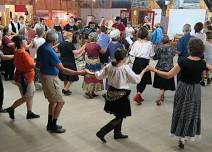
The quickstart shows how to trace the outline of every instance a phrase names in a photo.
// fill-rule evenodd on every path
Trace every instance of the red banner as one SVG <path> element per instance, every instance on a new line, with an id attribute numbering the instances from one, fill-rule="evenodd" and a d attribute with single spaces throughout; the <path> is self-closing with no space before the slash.
<path id="1" fill-rule="evenodd" d="M 26 9 L 25 5 L 15 5 L 15 12 L 26 12 Z"/>

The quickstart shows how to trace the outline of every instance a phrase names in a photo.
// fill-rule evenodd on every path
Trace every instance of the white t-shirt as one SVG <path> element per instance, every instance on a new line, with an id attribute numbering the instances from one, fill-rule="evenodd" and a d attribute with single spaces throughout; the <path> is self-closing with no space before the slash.
<path id="1" fill-rule="evenodd" d="M 131 56 L 142 58 L 149 59 L 155 55 L 155 53 L 153 47 L 152 42 L 148 41 L 142 41 L 136 40 L 138 41 L 135 41 L 131 48 L 130 55 L 133 55 Z"/>
<path id="2" fill-rule="evenodd" d="M 199 32 L 201 33 L 194 33 L 193 36 L 199 39 L 201 39 L 204 44 L 205 44 L 206 40 L 206 34 L 204 33 Z"/>
<path id="3" fill-rule="evenodd" d="M 37 51 L 39 47 L 45 43 L 45 39 L 41 37 L 35 37 L 32 42 L 34 47 L 30 49 L 30 54 L 32 58 L 36 59 L 37 57 Z"/>
<path id="4" fill-rule="evenodd" d="M 45 31 L 45 26 L 44 25 L 40 23 L 36 23 L 34 27 L 34 31 L 36 31 L 37 28 L 43 28 Z"/>
<path id="5" fill-rule="evenodd" d="M 126 39 L 128 37 L 132 38 L 133 36 L 134 31 L 133 27 L 126 27 L 125 29 Z"/>
<path id="6" fill-rule="evenodd" d="M 25 24 L 21 24 L 20 22 L 20 29 L 25 28 L 26 28 L 26 25 Z"/>
<path id="7" fill-rule="evenodd" d="M 117 89 L 128 89 L 130 88 L 130 84 L 137 84 L 139 83 L 141 79 L 140 75 L 135 74 L 129 66 L 130 65 L 123 65 L 119 67 L 114 66 L 110 63 L 104 67 L 101 71 L 95 73 L 96 78 L 102 80 L 102 79 L 108 79 L 108 84 L 113 87 Z"/>

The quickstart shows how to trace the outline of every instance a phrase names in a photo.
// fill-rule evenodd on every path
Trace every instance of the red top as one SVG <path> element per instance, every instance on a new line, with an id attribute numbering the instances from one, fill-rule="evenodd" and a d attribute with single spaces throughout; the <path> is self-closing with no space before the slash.
<path id="1" fill-rule="evenodd" d="M 92 58 L 99 57 L 99 53 L 101 48 L 100 47 L 96 42 L 93 42 L 86 44 L 85 49 L 86 54 L 87 52 L 87 56 Z"/>
<path id="2" fill-rule="evenodd" d="M 111 26 L 117 29 L 121 32 L 125 31 L 125 25 L 122 23 L 115 23 Z"/>
<path id="3" fill-rule="evenodd" d="M 7 45 L 10 43 L 12 43 L 11 39 L 7 36 L 4 36 L 2 39 L 3 53 L 6 55 L 13 55 L 15 51 L 13 47 L 8 47 Z"/>
<path id="4" fill-rule="evenodd" d="M 34 69 L 34 62 L 32 58 L 25 50 L 25 49 L 21 48 L 23 49 L 17 49 L 14 55 L 14 64 L 16 69 L 15 71 L 15 75 L 19 73 L 24 73 L 25 77 L 26 78 L 28 83 L 31 83 L 34 79 L 34 74 L 35 76 Z M 20 82 L 16 77 L 15 80 L 16 82 Z"/>

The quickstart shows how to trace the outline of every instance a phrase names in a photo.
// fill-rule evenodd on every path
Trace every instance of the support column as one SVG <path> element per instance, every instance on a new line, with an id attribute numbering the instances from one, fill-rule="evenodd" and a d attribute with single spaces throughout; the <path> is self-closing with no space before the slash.
<path id="1" fill-rule="evenodd" d="M 50 21 L 52 18 L 52 3 L 51 5 L 52 1 L 53 0 L 48 0 L 48 13 Z"/>
<path id="2" fill-rule="evenodd" d="M 33 7 L 33 16 L 37 16 L 36 9 L 36 0 L 33 0 L 33 5 L 32 3 Z"/>

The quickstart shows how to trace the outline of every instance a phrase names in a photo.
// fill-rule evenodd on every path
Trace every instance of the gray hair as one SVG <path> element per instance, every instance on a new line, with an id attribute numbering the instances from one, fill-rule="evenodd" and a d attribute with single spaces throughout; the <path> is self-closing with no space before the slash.
<path id="1" fill-rule="evenodd" d="M 91 32 L 88 37 L 88 39 L 92 42 L 98 41 L 97 40 L 98 34 L 95 32 Z"/>
<path id="2" fill-rule="evenodd" d="M 191 25 L 189 24 L 185 24 L 183 27 L 183 32 L 186 33 L 190 33 L 191 31 Z"/>
<path id="3" fill-rule="evenodd" d="M 43 27 L 40 27 L 36 28 L 36 33 L 38 37 L 42 37 L 44 35 L 45 29 Z"/>
<path id="4" fill-rule="evenodd" d="M 47 31 L 46 36 L 46 42 L 49 43 L 55 43 L 53 42 L 57 41 L 58 37 L 57 31 L 55 29 L 51 29 Z"/>

